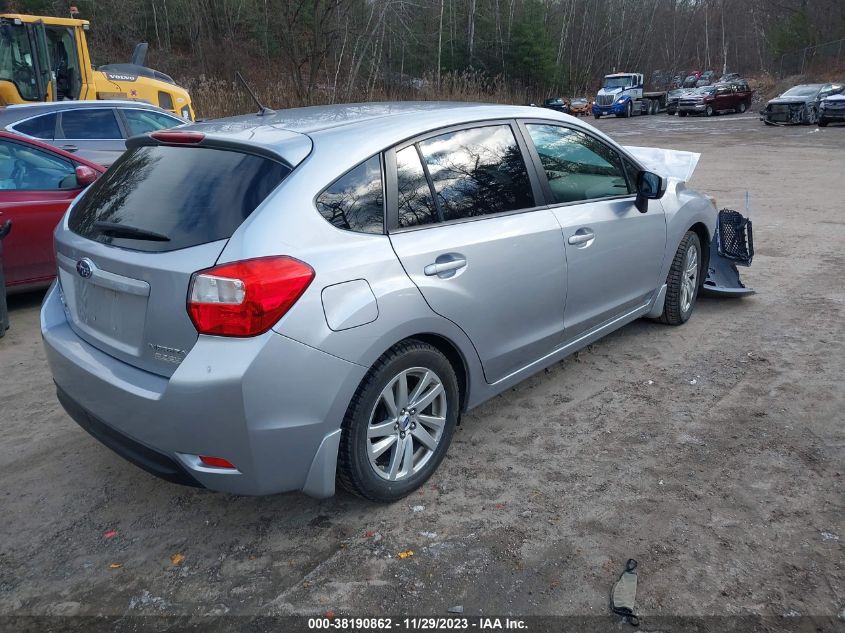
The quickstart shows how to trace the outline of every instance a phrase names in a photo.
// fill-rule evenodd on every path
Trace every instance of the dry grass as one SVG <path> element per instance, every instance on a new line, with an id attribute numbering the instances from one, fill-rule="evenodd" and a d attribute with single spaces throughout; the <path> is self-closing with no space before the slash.
<path id="1" fill-rule="evenodd" d="M 259 72 L 252 73 L 246 78 L 261 102 L 269 107 L 276 109 L 344 102 L 395 101 L 424 100 L 464 101 L 519 104 L 529 102 L 527 94 L 508 85 L 501 76 L 490 78 L 479 72 L 466 71 L 458 73 L 447 73 L 441 76 L 439 87 L 435 76 L 427 76 L 417 80 L 397 80 L 390 84 L 384 83 L 363 87 L 357 86 L 347 89 L 326 84 L 317 86 L 308 97 L 300 97 L 293 82 L 289 77 Z M 256 106 L 237 81 L 204 76 L 189 78 L 181 78 L 181 83 L 191 94 L 199 118 L 216 118 L 254 112 Z"/>

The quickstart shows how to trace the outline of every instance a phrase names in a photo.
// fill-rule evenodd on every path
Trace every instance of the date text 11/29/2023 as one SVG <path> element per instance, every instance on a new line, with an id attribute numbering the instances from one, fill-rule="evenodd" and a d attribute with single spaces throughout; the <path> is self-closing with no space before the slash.
<path id="1" fill-rule="evenodd" d="M 507 617 L 408 617 L 402 618 L 356 617 L 308 618 L 308 630 L 317 630 L 346 631 L 358 633 L 395 630 L 400 631 L 471 631 L 528 630 L 527 624 L 523 619 Z"/>

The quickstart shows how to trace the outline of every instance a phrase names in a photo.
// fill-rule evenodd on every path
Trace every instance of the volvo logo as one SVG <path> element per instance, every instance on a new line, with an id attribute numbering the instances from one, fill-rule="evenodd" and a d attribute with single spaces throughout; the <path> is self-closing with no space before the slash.
<path id="1" fill-rule="evenodd" d="M 94 269 L 94 265 L 92 261 L 86 258 L 83 258 L 76 263 L 76 269 L 81 278 L 89 278 L 92 276 Z"/>

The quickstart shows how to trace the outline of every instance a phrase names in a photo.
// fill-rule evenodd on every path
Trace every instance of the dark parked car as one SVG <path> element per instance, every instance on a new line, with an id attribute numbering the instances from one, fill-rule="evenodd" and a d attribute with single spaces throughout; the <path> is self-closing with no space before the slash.
<path id="1" fill-rule="evenodd" d="M 683 82 L 681 87 L 686 88 L 695 88 L 697 82 L 701 76 L 701 71 L 690 71 L 690 74 L 686 76 Z"/>
<path id="2" fill-rule="evenodd" d="M 740 73 L 725 73 L 719 80 L 719 82 L 722 83 L 734 81 L 741 79 Z"/>
<path id="3" fill-rule="evenodd" d="M 830 123 L 834 123 L 838 122 L 845 123 L 845 92 L 841 92 L 827 97 L 821 101 L 819 108 L 819 119 L 818 123 L 820 127 L 825 127 Z"/>
<path id="4" fill-rule="evenodd" d="M 187 121 L 159 108 L 140 101 L 67 101 L 9 106 L 0 109 L 0 128 L 20 135 L 39 140 L 101 165 L 108 166 L 125 151 L 125 141 L 128 137 L 181 125 Z"/>
<path id="5" fill-rule="evenodd" d="M 679 88 L 667 92 L 666 110 L 667 114 L 672 115 L 677 114 L 680 99 L 692 91 L 691 89 Z"/>
<path id="6" fill-rule="evenodd" d="M 696 83 L 696 87 L 709 86 L 715 82 L 715 75 L 714 71 L 705 71 L 701 75 Z"/>
<path id="7" fill-rule="evenodd" d="M 699 88 L 694 92 L 686 95 L 681 98 L 678 105 L 678 115 L 683 117 L 689 114 L 702 114 L 708 117 L 721 112 L 735 112 L 744 113 L 751 104 L 753 93 L 746 82 L 738 81 Z"/>
<path id="8" fill-rule="evenodd" d="M 562 98 L 558 97 L 556 98 L 549 98 L 544 101 L 543 107 L 568 114 L 570 113 L 570 109 L 569 104 Z"/>
<path id="9" fill-rule="evenodd" d="M 821 101 L 829 96 L 840 93 L 845 89 L 845 85 L 829 83 L 827 84 L 807 84 L 795 86 L 776 98 L 769 101 L 766 106 L 761 112 L 761 119 L 766 125 L 783 124 L 806 124 L 813 125 L 818 123 Z"/>

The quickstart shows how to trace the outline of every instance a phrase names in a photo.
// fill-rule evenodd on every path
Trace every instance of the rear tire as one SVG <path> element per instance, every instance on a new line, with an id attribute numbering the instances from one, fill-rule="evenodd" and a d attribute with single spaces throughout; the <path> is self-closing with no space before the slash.
<path id="1" fill-rule="evenodd" d="M 676 252 L 667 279 L 667 288 L 663 311 L 660 319 L 663 323 L 671 325 L 680 325 L 684 323 L 690 318 L 696 302 L 701 281 L 702 248 L 698 235 L 692 231 L 687 231 Z"/>
<path id="2" fill-rule="evenodd" d="M 745 113 L 747 108 L 746 104 L 743 102 L 739 105 L 738 112 L 741 114 Z"/>
<path id="3" fill-rule="evenodd" d="M 342 486 L 354 494 L 374 501 L 391 502 L 401 499 L 421 486 L 436 470 L 446 453 L 456 425 L 460 403 L 458 383 L 454 368 L 443 354 L 431 345 L 415 340 L 408 340 L 395 346 L 379 358 L 362 381 L 350 404 L 343 422 L 338 458 L 337 479 Z"/>
<path id="4" fill-rule="evenodd" d="M 686 112 L 679 111 L 678 114 L 679 117 L 686 117 L 688 113 Z"/>

